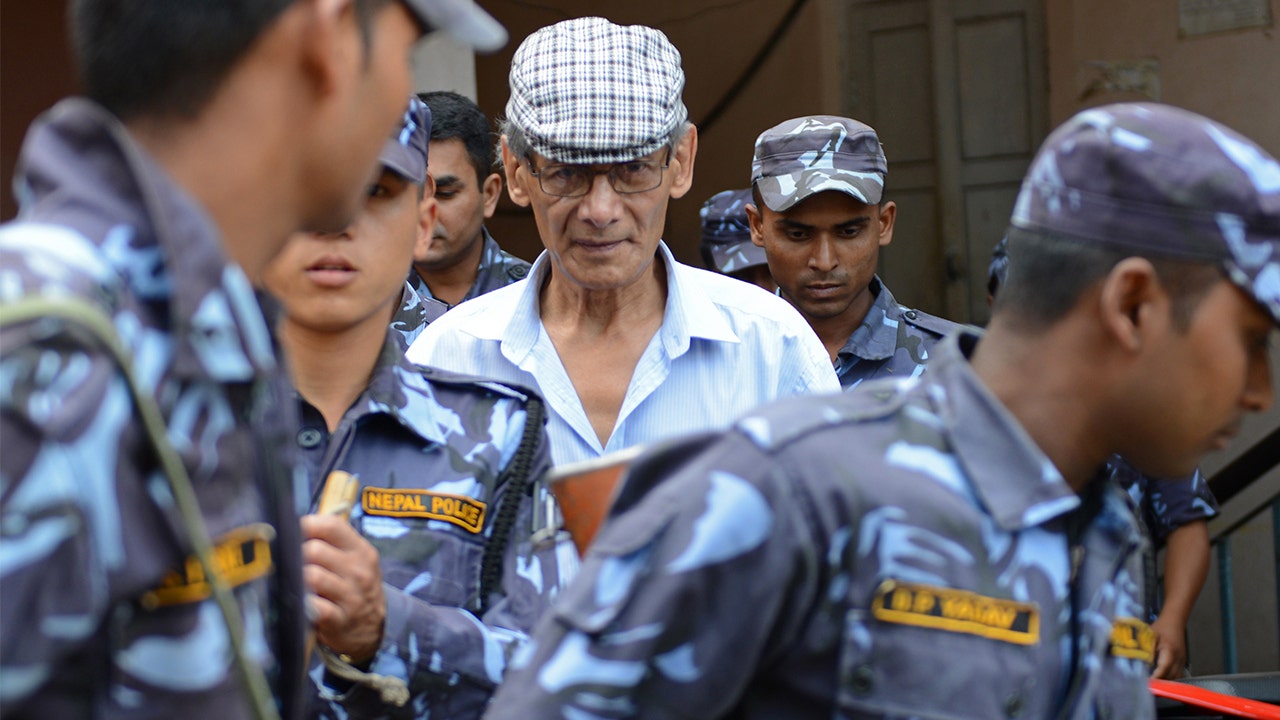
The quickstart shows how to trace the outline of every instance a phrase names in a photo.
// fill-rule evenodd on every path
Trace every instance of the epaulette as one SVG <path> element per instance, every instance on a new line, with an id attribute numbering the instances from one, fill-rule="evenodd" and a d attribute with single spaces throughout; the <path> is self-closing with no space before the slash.
<path id="1" fill-rule="evenodd" d="M 910 324 L 931 333 L 944 337 L 954 331 L 966 326 L 919 310 L 904 308 L 903 318 Z"/>
<path id="2" fill-rule="evenodd" d="M 733 426 L 764 450 L 775 451 L 811 433 L 838 425 L 854 424 L 877 420 L 891 415 L 900 409 L 910 395 L 909 390 L 919 384 L 916 378 L 893 378 L 863 383 L 851 391 L 833 395 L 793 397 L 775 403 L 758 413 L 747 414 Z"/>
<path id="3" fill-rule="evenodd" d="M 414 363 L 410 363 L 422 376 L 434 384 L 472 392 L 479 390 L 499 395 L 517 400 L 526 405 L 530 398 L 542 399 L 541 395 L 535 391 L 522 385 L 490 378 L 449 371 Z"/>

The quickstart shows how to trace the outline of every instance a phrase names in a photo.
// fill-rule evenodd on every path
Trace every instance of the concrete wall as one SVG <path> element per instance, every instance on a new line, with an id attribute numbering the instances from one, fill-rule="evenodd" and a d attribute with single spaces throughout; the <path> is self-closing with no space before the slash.
<path id="1" fill-rule="evenodd" d="M 1109 102 L 1147 99 L 1140 91 L 1109 92 L 1094 84 L 1103 76 L 1103 69 L 1092 63 L 1155 61 L 1159 100 L 1195 111 L 1224 123 L 1254 139 L 1274 155 L 1280 155 L 1280 43 L 1275 25 L 1280 18 L 1280 0 L 1270 0 L 1271 26 L 1183 37 L 1179 35 L 1179 2 L 1172 0 L 1046 0 L 1049 60 L 1050 120 L 1056 125 L 1081 108 Z"/>

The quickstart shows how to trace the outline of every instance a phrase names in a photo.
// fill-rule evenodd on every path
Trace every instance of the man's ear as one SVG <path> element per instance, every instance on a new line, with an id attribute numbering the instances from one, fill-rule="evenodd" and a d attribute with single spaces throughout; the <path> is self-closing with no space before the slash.
<path id="1" fill-rule="evenodd" d="M 511 151 L 505 134 L 500 141 L 503 168 L 507 179 L 506 183 L 509 196 L 513 202 L 522 207 L 529 207 L 531 200 L 525 184 L 533 179 L 527 174 L 527 169 Z"/>
<path id="2" fill-rule="evenodd" d="M 435 186 L 434 179 L 428 173 L 422 199 L 419 205 L 419 218 L 417 226 L 417 238 L 414 245 L 413 258 L 414 262 L 425 262 L 432 242 L 434 229 L 438 216 L 438 202 L 435 196 Z"/>
<path id="3" fill-rule="evenodd" d="M 879 235 L 878 242 L 880 247 L 885 247 L 891 243 L 896 219 L 896 203 L 892 201 L 883 201 L 879 207 Z"/>
<path id="4" fill-rule="evenodd" d="M 677 199 L 684 196 L 692 186 L 694 162 L 696 156 L 698 144 L 697 127 L 690 123 L 684 134 L 674 150 L 669 165 L 669 171 L 674 177 L 670 192 L 670 198 Z"/>
<path id="5" fill-rule="evenodd" d="M 752 243 L 757 246 L 763 248 L 765 247 L 763 225 L 763 220 L 762 213 L 756 205 L 748 202 L 745 206 Z"/>
<path id="6" fill-rule="evenodd" d="M 495 172 L 488 175 L 484 180 L 480 188 L 483 201 L 483 217 L 487 219 L 491 218 L 495 211 L 503 185 L 501 174 Z"/>
<path id="7" fill-rule="evenodd" d="M 1161 284 L 1154 266 L 1145 258 L 1131 257 L 1118 262 L 1102 280 L 1098 301 L 1103 326 L 1107 335 L 1121 347 L 1132 353 L 1140 352 L 1148 338 L 1170 319 L 1166 316 L 1171 310 L 1170 299 Z"/>
<path id="8" fill-rule="evenodd" d="M 305 0 L 294 4 L 290 9 L 298 12 L 303 66 L 306 76 L 321 95 L 329 95 L 342 83 L 346 70 L 358 66 L 361 60 L 363 49 L 353 0 Z"/>

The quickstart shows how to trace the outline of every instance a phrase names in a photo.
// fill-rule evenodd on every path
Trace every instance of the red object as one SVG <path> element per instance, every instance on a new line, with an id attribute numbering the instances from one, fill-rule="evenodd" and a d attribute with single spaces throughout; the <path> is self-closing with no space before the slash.
<path id="1" fill-rule="evenodd" d="M 1236 717 L 1257 720 L 1280 720 L 1280 706 L 1249 699 L 1223 694 L 1180 682 L 1156 679 L 1150 679 L 1149 684 L 1152 694 L 1158 697 L 1174 700 L 1184 704 L 1220 712 Z"/>

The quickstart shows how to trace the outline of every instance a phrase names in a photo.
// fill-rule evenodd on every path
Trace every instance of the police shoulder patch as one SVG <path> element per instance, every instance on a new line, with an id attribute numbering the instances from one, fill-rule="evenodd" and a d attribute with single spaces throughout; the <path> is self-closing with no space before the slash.
<path id="1" fill-rule="evenodd" d="M 964 590 L 899 581 L 890 579 L 879 584 L 872 602 L 872 615 L 879 621 L 972 635 L 1020 645 L 1031 645 L 1039 642 L 1040 628 L 1039 610 L 1036 604 L 986 596 Z"/>
<path id="2" fill-rule="evenodd" d="M 487 504 L 470 497 L 417 489 L 394 489 L 367 487 L 363 491 L 361 501 L 362 509 L 366 515 L 387 517 L 420 518 L 441 521 L 455 525 L 476 535 L 483 529 Z"/>
<path id="3" fill-rule="evenodd" d="M 1115 657 L 1141 660 L 1149 664 L 1153 663 L 1155 658 L 1155 632 L 1148 624 L 1136 618 L 1128 617 L 1121 617 L 1114 620 L 1110 638 L 1110 654 Z"/>
<path id="4" fill-rule="evenodd" d="M 233 530 L 219 538 L 213 548 L 213 559 L 217 571 L 225 580 L 228 586 L 233 588 L 265 576 L 272 566 L 270 543 L 275 536 L 274 528 L 263 522 Z M 185 560 L 180 568 L 170 571 L 156 588 L 143 594 L 140 599 L 141 606 L 148 609 L 199 602 L 212 596 L 212 586 L 198 558 L 193 554 Z"/>

